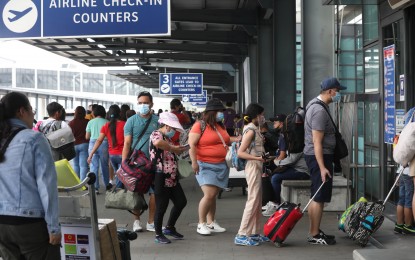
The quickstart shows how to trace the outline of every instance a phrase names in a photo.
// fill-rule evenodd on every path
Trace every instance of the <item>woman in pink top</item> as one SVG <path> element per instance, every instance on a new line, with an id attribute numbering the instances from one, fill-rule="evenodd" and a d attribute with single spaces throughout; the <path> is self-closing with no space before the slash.
<path id="1" fill-rule="evenodd" d="M 107 114 L 109 118 L 109 122 L 102 127 L 98 138 L 88 158 L 88 163 L 90 163 L 94 154 L 98 149 L 103 141 L 105 137 L 107 137 L 109 148 L 108 150 L 111 164 L 115 173 L 121 165 L 122 159 L 122 152 L 124 145 L 124 129 L 125 121 L 120 120 L 120 107 L 117 105 L 111 105 Z M 112 188 L 112 184 L 108 184 L 107 190 Z"/>

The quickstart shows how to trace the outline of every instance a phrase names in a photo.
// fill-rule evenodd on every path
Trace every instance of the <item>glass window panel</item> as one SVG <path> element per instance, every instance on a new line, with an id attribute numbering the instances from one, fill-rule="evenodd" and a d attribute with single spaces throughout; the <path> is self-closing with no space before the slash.
<path id="1" fill-rule="evenodd" d="M 16 71 L 16 85 L 17 87 L 26 88 L 35 88 L 35 70 L 33 69 L 25 69 L 17 68 Z"/>
<path id="2" fill-rule="evenodd" d="M 343 79 L 346 78 L 347 78 L 351 79 L 356 78 L 355 66 L 339 66 L 339 77 Z M 345 85 L 348 87 L 347 92 L 351 92 L 350 88 L 349 90 L 349 85 Z M 345 80 L 342 80 L 342 84 L 347 84 L 343 81 Z M 349 80 L 348 82 L 350 82 Z"/>
<path id="3" fill-rule="evenodd" d="M 344 79 L 341 77 L 339 77 L 340 79 L 341 84 L 347 87 L 347 89 L 346 90 L 342 90 L 341 93 L 354 93 L 356 90 L 356 84 L 355 80 L 350 80 Z M 343 67 L 347 67 L 348 66 L 343 66 L 339 68 L 341 72 L 342 69 L 343 71 Z M 352 68 L 354 69 L 354 67 L 349 67 Z"/>
<path id="4" fill-rule="evenodd" d="M 91 73 L 84 73 L 83 76 L 83 91 L 85 92 L 100 93 L 104 93 L 103 84 L 103 74 Z"/>
<path id="5" fill-rule="evenodd" d="M 0 86 L 4 86 L 11 87 L 12 85 L 12 69 L 10 68 L 0 68 Z"/>
<path id="6" fill-rule="evenodd" d="M 301 64 L 302 60 L 302 50 L 296 50 L 296 64 Z"/>
<path id="7" fill-rule="evenodd" d="M 81 83 L 80 81 L 81 73 L 77 72 L 75 72 L 61 71 L 60 74 L 60 90 L 69 91 L 74 91 L 79 92 L 82 90 L 80 89 Z"/>
<path id="8" fill-rule="evenodd" d="M 347 51 L 347 50 L 351 51 L 355 50 L 355 42 L 354 38 L 347 37 L 343 37 L 340 42 L 341 46 L 340 47 L 342 51 Z"/>
<path id="9" fill-rule="evenodd" d="M 340 65 L 354 65 L 356 61 L 355 58 L 355 53 L 353 52 L 342 52 L 340 55 L 339 59 Z"/>
<path id="10" fill-rule="evenodd" d="M 373 41 L 378 39 L 378 6 L 376 5 L 363 5 L 363 27 L 364 33 L 363 37 L 364 45 L 365 45 Z"/>
<path id="11" fill-rule="evenodd" d="M 57 81 L 57 71 L 45 70 L 38 70 L 37 73 L 37 87 L 40 89 L 45 89 L 58 90 Z"/>
<path id="12" fill-rule="evenodd" d="M 380 84 L 379 79 L 379 50 L 377 46 L 373 47 L 365 50 L 364 56 L 365 64 L 365 92 L 379 92 L 379 88 Z"/>

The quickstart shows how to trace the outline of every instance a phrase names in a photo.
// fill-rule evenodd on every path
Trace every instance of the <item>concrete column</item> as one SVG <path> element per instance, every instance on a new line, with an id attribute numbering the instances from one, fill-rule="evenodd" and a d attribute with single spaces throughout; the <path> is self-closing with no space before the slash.
<path id="1" fill-rule="evenodd" d="M 271 23 L 267 23 L 261 22 L 258 27 L 258 89 L 256 93 L 252 88 L 252 100 L 253 102 L 257 101 L 265 107 L 265 116 L 270 117 L 274 112 L 274 92 L 274 75 L 273 52 L 273 27 Z"/>
<path id="2" fill-rule="evenodd" d="M 289 114 L 294 111 L 296 104 L 296 1 L 276 0 L 274 1 L 273 30 L 273 38 L 274 42 L 273 46 L 274 60 L 274 97 L 274 109 L 272 114 L 281 113 Z"/>
<path id="3" fill-rule="evenodd" d="M 325 78 L 334 75 L 334 17 L 333 6 L 329 5 L 322 5 L 322 0 L 302 0 L 302 9 L 303 63 L 303 84 L 304 88 L 303 95 L 304 105 L 306 105 L 310 100 L 318 95 L 320 91 L 320 83 Z"/>

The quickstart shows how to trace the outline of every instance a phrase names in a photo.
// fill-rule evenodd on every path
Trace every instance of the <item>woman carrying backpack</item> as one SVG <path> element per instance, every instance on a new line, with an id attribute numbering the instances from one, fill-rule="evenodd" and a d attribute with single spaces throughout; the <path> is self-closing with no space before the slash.
<path id="1" fill-rule="evenodd" d="M 252 103 L 247 107 L 244 119 L 247 124 L 244 127 L 241 145 L 238 150 L 238 157 L 246 160 L 245 173 L 248 186 L 248 192 L 247 199 L 241 222 L 240 229 L 234 239 L 235 245 L 254 246 L 259 245 L 259 242 L 267 242 L 271 241 L 267 237 L 260 235 L 261 228 L 262 196 L 262 176 L 263 162 L 266 160 L 263 158 L 264 150 L 264 139 L 260 131 L 260 126 L 265 124 L 264 109 L 260 104 Z"/>

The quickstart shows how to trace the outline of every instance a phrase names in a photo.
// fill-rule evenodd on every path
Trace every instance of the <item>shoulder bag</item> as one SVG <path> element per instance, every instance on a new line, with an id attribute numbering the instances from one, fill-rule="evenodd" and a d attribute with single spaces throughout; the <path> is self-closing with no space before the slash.
<path id="1" fill-rule="evenodd" d="M 140 211 L 140 215 L 146 210 L 148 209 L 148 206 L 143 196 L 143 195 L 133 192 L 129 191 L 125 189 L 116 188 L 106 192 L 105 201 L 105 207 L 108 208 L 118 209 L 125 210 L 135 210 Z"/>
<path id="2" fill-rule="evenodd" d="M 151 120 L 151 116 L 147 122 L 143 130 L 140 134 L 132 147 L 128 158 L 122 161 L 120 169 L 115 173 L 119 179 L 124 185 L 127 190 L 141 194 L 147 193 L 154 179 L 155 167 L 152 163 L 147 157 L 141 150 L 141 149 L 148 140 L 142 144 L 140 148 L 134 150 L 134 148 L 142 137 L 147 129 Z"/>
<path id="3" fill-rule="evenodd" d="M 329 112 L 325 105 L 318 101 L 313 104 L 318 104 L 322 106 L 324 108 L 328 115 L 335 129 L 335 137 L 336 143 L 334 151 L 334 161 L 338 161 L 348 156 L 348 149 L 346 144 L 343 138 Z"/>

